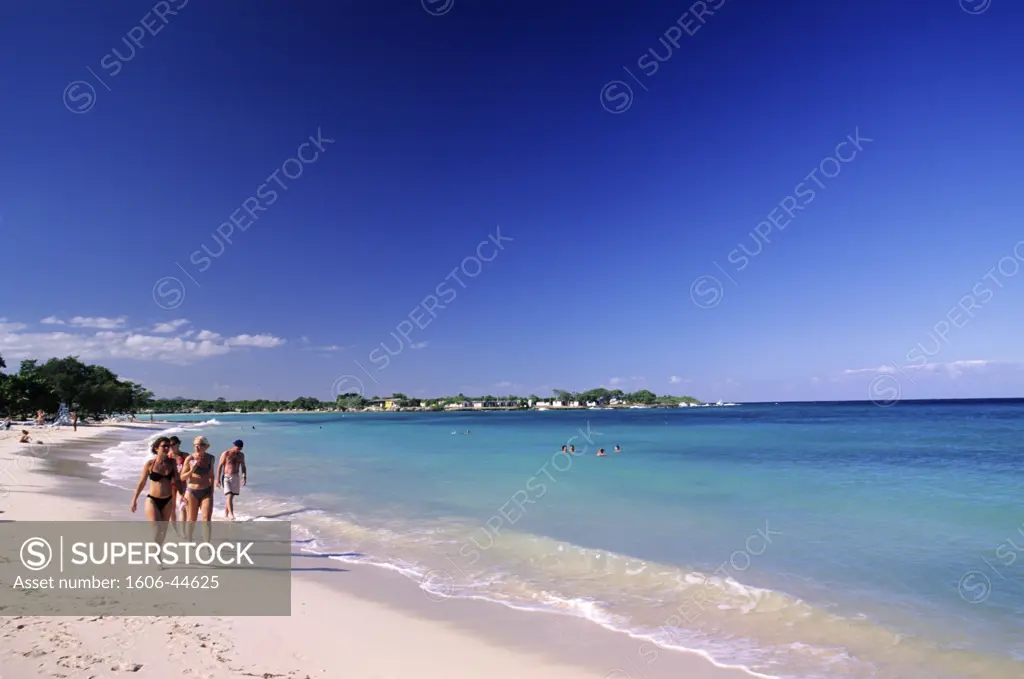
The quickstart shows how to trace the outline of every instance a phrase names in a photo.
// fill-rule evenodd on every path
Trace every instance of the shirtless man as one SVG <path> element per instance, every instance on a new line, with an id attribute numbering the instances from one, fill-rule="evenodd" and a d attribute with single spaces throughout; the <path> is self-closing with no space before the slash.
<path id="1" fill-rule="evenodd" d="M 243 450 L 243 440 L 235 440 L 232 448 L 222 453 L 217 470 L 217 487 L 220 488 L 223 484 L 226 500 L 225 517 L 231 520 L 235 520 L 233 502 L 236 495 L 240 494 L 241 488 L 247 484 L 247 472 Z"/>

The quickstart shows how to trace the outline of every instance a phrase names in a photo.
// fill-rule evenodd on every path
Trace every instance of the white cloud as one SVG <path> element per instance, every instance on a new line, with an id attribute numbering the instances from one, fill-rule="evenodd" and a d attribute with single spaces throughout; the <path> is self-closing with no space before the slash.
<path id="1" fill-rule="evenodd" d="M 922 372 L 933 373 L 945 371 L 952 377 L 958 377 L 966 371 L 977 370 L 995 366 L 1015 366 L 1017 363 L 986 360 L 976 360 L 962 360 L 940 363 L 928 363 L 920 365 L 910 365 L 899 367 L 890 364 L 879 366 L 875 368 L 847 369 L 843 371 L 843 375 L 873 374 L 877 375 L 892 374 L 898 372 Z"/>
<path id="2" fill-rule="evenodd" d="M 95 332 L 69 331 L 22 333 L 26 326 L 21 323 L 7 323 L 0 319 L 0 354 L 12 359 L 44 359 L 73 355 L 87 361 L 95 361 L 113 358 L 184 364 L 229 353 L 239 348 L 273 348 L 284 344 L 285 340 L 268 334 L 240 335 L 227 339 L 216 333 L 205 330 L 194 339 L 151 334 L 137 331 L 117 331 L 110 329 L 101 329 Z M 112 319 L 79 318 L 81 322 L 91 324 Z M 113 319 L 123 325 L 127 318 Z"/>
<path id="3" fill-rule="evenodd" d="M 50 316 L 45 318 L 40 321 L 41 324 L 54 325 L 65 325 L 64 321 L 63 321 L 58 318 L 54 316 Z"/>
<path id="4" fill-rule="evenodd" d="M 310 351 L 333 352 L 344 350 L 347 347 L 336 345 L 326 345 L 324 346 L 303 346 L 302 349 L 304 351 Z M 308 340 L 305 341 L 308 343 Z"/>
<path id="5" fill-rule="evenodd" d="M 190 322 L 186 319 L 176 319 L 169 322 L 156 324 L 151 331 L 157 333 L 173 333 Z"/>
<path id="6" fill-rule="evenodd" d="M 84 328 L 107 329 L 115 329 L 123 327 L 127 323 L 127 318 L 123 316 L 115 318 L 101 317 L 89 317 L 75 316 L 68 323 L 72 326 Z"/>
<path id="7" fill-rule="evenodd" d="M 244 334 L 226 339 L 226 346 L 239 347 L 274 348 L 286 344 L 286 340 L 274 336 L 269 334 L 263 334 L 253 335 Z"/>
<path id="8" fill-rule="evenodd" d="M 410 348 L 413 349 L 420 349 L 424 348 L 428 346 L 428 342 L 426 341 L 422 341 L 424 342 L 414 343 L 410 344 Z"/>
<path id="9" fill-rule="evenodd" d="M 8 332 L 15 332 L 26 329 L 27 325 L 23 323 L 9 322 L 5 317 L 0 317 L 0 334 Z"/>
<path id="10" fill-rule="evenodd" d="M 611 386 L 615 386 L 624 384 L 627 382 L 644 382 L 646 378 L 634 376 L 629 378 L 615 377 L 610 378 L 608 384 Z"/>
<path id="11" fill-rule="evenodd" d="M 669 381 L 670 384 L 680 384 L 682 381 L 680 377 L 676 376 L 672 375 L 674 376 L 670 376 Z"/>
<path id="12" fill-rule="evenodd" d="M 895 368 L 890 365 L 883 365 L 876 368 L 846 369 L 843 374 L 848 375 L 869 373 L 874 374 L 885 374 L 895 372 Z"/>

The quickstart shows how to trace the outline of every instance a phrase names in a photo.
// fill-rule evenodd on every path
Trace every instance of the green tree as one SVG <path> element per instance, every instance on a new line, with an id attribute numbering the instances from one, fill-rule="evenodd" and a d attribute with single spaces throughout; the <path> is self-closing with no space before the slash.
<path id="1" fill-rule="evenodd" d="M 649 405 L 655 403 L 657 400 L 657 396 L 652 392 L 648 390 L 640 390 L 627 396 L 627 400 L 631 402 Z"/>

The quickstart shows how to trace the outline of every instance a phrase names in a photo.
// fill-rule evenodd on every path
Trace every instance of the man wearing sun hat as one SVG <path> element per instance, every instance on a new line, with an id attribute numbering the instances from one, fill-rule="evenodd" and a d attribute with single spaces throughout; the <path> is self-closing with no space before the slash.
<path id="1" fill-rule="evenodd" d="M 231 520 L 235 520 L 233 503 L 234 497 L 240 493 L 242 487 L 246 485 L 247 473 L 244 454 L 242 450 L 244 444 L 242 440 L 234 440 L 232 448 L 222 453 L 218 466 L 217 475 L 217 488 L 223 487 L 226 498 L 225 517 Z"/>

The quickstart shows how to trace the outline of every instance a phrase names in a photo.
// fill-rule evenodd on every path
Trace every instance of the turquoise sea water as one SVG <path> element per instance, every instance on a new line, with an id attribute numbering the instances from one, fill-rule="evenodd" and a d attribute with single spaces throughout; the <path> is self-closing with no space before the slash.
<path id="1" fill-rule="evenodd" d="M 1024 674 L 1024 401 L 901 403 L 888 409 L 866 404 L 771 404 L 695 409 L 594 410 L 570 412 L 217 416 L 216 423 L 186 426 L 182 439 L 205 433 L 219 452 L 243 437 L 252 479 L 239 503 L 245 515 L 293 520 L 303 548 L 398 570 L 419 582 L 428 597 L 474 596 L 522 608 L 580 615 L 649 643 L 698 651 L 722 665 L 738 665 L 764 675 L 795 678 L 1018 679 Z M 107 451 L 101 462 L 108 483 L 131 487 L 147 451 L 138 441 Z M 578 456 L 560 455 L 561 445 L 575 445 Z"/>

